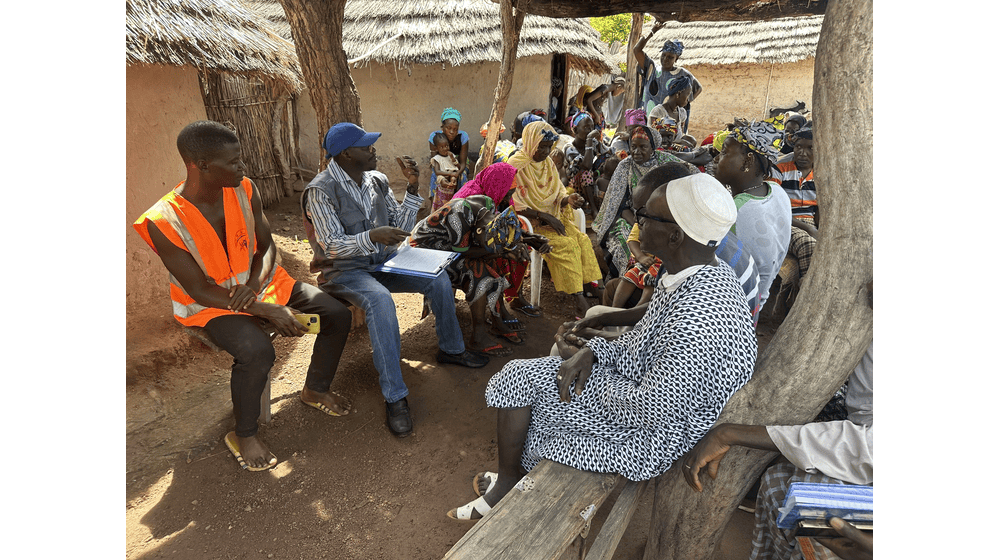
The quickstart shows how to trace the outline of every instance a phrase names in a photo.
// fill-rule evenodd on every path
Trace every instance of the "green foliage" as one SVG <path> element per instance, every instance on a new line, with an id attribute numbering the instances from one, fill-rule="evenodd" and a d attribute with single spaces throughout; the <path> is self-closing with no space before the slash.
<path id="1" fill-rule="evenodd" d="M 592 17 L 588 19 L 590 23 L 600 34 L 600 39 L 609 44 L 617 40 L 623 44 L 627 44 L 631 26 L 632 14 L 628 13 L 624 13 L 602 17 Z M 642 21 L 647 22 L 653 18 L 645 14 Z"/>

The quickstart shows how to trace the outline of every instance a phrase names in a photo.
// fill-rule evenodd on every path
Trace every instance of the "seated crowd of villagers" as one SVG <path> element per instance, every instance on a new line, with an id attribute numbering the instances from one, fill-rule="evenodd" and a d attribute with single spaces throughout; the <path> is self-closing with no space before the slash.
<path id="1" fill-rule="evenodd" d="M 134 227 L 168 269 L 174 316 L 183 326 L 199 328 L 233 357 L 231 388 L 235 429 L 223 439 L 241 467 L 252 472 L 273 468 L 278 460 L 257 435 L 260 399 L 276 356 L 265 323 L 282 336 L 302 336 L 308 329 L 295 316 L 317 313 L 320 325 L 299 399 L 330 417 L 347 415 L 351 401 L 330 390 L 352 323 L 349 305 L 364 311 L 390 433 L 403 438 L 414 430 L 400 363 L 401 340 L 392 292 L 421 293 L 436 322 L 437 362 L 475 369 L 504 360 L 485 388 L 486 404 L 497 409 L 498 466 L 475 475 L 476 499 L 447 513 L 455 519 L 480 519 L 543 458 L 589 471 L 613 472 L 635 481 L 657 477 L 678 461 L 693 490 L 701 491 L 705 473 L 714 478 L 721 458 L 733 444 L 782 452 L 758 484 L 753 558 L 789 558 L 801 553 L 797 539 L 774 523 L 786 487 L 796 480 L 872 485 L 872 349 L 814 422 L 801 426 L 714 426 L 726 401 L 749 380 L 757 357 L 756 327 L 761 308 L 772 294 L 788 306 L 809 266 L 821 222 L 812 170 L 813 137 L 808 114 L 778 109 L 765 121 L 736 119 L 700 141 L 688 134 L 691 106 L 702 90 L 697 78 L 676 63 L 684 50 L 680 41 L 666 41 L 656 62 L 641 52 L 651 35 L 640 39 L 635 51 L 643 85 L 638 107 L 621 107 L 622 80 L 580 89 L 565 119 L 550 119 L 544 109 L 524 110 L 502 131 L 490 164 L 477 173 L 460 111 L 448 106 L 429 137 L 428 198 L 420 196 L 421 168 L 409 155 L 395 158 L 408 188 L 398 201 L 386 175 L 376 170 L 376 143 L 381 134 L 344 122 L 330 127 L 323 143 L 328 164 L 302 192 L 301 210 L 313 256 L 310 269 L 319 274 L 317 284 L 292 278 L 276 261 L 276 250 L 256 185 L 246 176 L 239 138 L 230 128 L 209 120 L 191 123 L 176 138 L 187 176 L 134 223 Z M 539 251 L 555 289 L 576 303 L 577 318 L 559 327 L 549 356 L 510 360 L 511 345 L 522 344 L 531 319 L 543 313 L 521 295 L 531 251 Z M 380 271 L 380 267 L 401 244 L 459 253 L 442 274 L 431 278 Z M 816 550 L 849 554 L 870 549 L 872 538 L 834 520 L 843 537 L 825 540 Z M 455 313 L 455 290 L 461 290 L 471 312 L 472 326 L 464 331 Z M 578 209 L 586 213 L 594 240 L 577 226 Z M 431 213 L 416 220 L 427 200 Z M 625 128 L 611 130 L 623 113 Z"/>

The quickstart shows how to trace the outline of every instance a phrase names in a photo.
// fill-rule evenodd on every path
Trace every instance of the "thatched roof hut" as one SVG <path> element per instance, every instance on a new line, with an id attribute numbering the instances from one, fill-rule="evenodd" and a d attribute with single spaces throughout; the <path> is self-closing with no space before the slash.
<path id="1" fill-rule="evenodd" d="M 404 67 L 416 64 L 426 65 L 441 64 L 456 66 L 485 62 L 500 62 L 502 42 L 498 4 L 487 0 L 414 0 L 403 3 L 387 0 L 349 0 L 346 5 L 343 32 L 343 46 L 349 60 L 368 56 L 354 63 L 355 69 L 373 62 Z M 615 69 L 606 53 L 607 47 L 599 38 L 599 34 L 585 19 L 551 18 L 528 14 L 524 19 L 518 49 L 518 59 L 541 55 L 564 54 L 579 67 L 594 74 L 612 73 Z M 267 20 L 277 33 L 292 42 L 290 27 L 278 0 L 245 0 L 248 6 Z"/>
<path id="2" fill-rule="evenodd" d="M 658 59 L 660 49 L 666 40 L 678 40 L 684 43 L 683 65 L 748 63 L 752 64 L 769 63 L 782 64 L 795 62 L 814 57 L 824 15 L 811 16 L 782 18 L 766 21 L 743 21 L 739 22 L 701 21 L 685 23 L 669 22 L 648 41 L 644 50 L 647 55 Z M 643 36 L 647 35 L 654 23 L 650 22 L 644 25 Z"/>
<path id="3" fill-rule="evenodd" d="M 276 142 L 273 130 L 279 128 L 281 145 L 285 155 L 294 153 L 290 141 L 283 97 L 304 87 L 294 47 L 271 30 L 267 22 L 236 0 L 126 0 L 126 214 L 124 223 L 127 255 L 126 300 L 131 349 L 133 334 L 158 324 L 170 322 L 170 303 L 165 271 L 159 260 L 130 227 L 132 221 L 185 178 L 185 169 L 176 148 L 176 136 L 187 123 L 208 118 L 232 124 L 240 138 L 249 176 L 256 182 L 266 203 L 280 195 L 286 175 L 274 154 Z"/>
<path id="4" fill-rule="evenodd" d="M 201 69 L 209 69 L 245 76 L 264 75 L 285 81 L 294 92 L 304 87 L 293 45 L 276 34 L 262 18 L 237 0 L 126 0 L 126 65 L 153 65 L 190 66 Z"/>
<path id="5" fill-rule="evenodd" d="M 363 122 L 366 129 L 387 132 L 379 142 L 379 154 L 409 154 L 427 163 L 428 134 L 439 127 L 441 110 L 449 105 L 462 111 L 462 129 L 471 135 L 470 152 L 473 158 L 480 145 L 479 126 L 489 118 L 502 55 L 502 43 L 499 5 L 489 0 L 414 0 L 406 2 L 383 0 L 347 0 L 343 30 L 343 47 L 350 63 L 352 78 L 360 96 Z M 510 95 L 504 122 L 509 123 L 514 115 L 526 110 L 549 107 L 552 77 L 561 79 L 574 94 L 578 75 L 594 76 L 595 81 L 616 70 L 598 33 L 585 19 L 550 18 L 528 14 L 523 21 L 514 76 L 515 86 Z M 317 124 L 310 100 L 303 98 L 297 104 L 301 135 L 302 162 L 320 159 Z M 292 42 L 290 26 L 279 0 L 244 0 L 249 7 L 269 23 L 279 35 Z M 379 155 L 380 167 L 394 182 L 399 176 L 393 157 Z M 392 185 L 402 189 L 404 182 Z"/>
<path id="6" fill-rule="evenodd" d="M 690 132 L 699 139 L 716 130 L 735 117 L 757 119 L 766 117 L 768 109 L 773 106 L 793 105 L 797 99 L 811 106 L 815 54 L 824 15 L 783 18 L 765 21 L 721 21 L 669 22 L 647 42 L 643 52 L 653 60 L 658 61 L 661 47 L 666 40 L 680 40 L 685 48 L 677 63 L 692 72 L 703 86 L 703 93 L 692 105 Z M 622 51 L 613 57 L 616 62 L 624 62 L 626 53 Z M 647 36 L 654 22 L 644 24 L 643 36 Z"/>

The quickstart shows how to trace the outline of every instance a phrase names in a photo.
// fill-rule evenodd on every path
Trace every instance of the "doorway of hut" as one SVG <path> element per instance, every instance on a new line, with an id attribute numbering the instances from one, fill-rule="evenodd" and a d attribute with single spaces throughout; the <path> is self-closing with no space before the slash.
<path id="1" fill-rule="evenodd" d="M 549 105 L 547 109 L 549 123 L 553 125 L 557 130 L 563 130 L 563 123 L 566 113 L 566 100 L 565 98 L 567 74 L 566 55 L 557 53 L 552 56 L 551 69 L 551 82 L 549 98 Z"/>

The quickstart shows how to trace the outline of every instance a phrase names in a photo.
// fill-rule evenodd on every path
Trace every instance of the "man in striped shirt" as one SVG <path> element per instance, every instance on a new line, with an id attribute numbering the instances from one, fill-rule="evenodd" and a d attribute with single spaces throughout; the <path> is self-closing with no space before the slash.
<path id="1" fill-rule="evenodd" d="M 808 272 L 818 235 L 819 217 L 816 188 L 813 176 L 813 137 L 811 128 L 802 128 L 794 136 L 793 160 L 777 164 L 777 174 L 772 170 L 772 177 L 777 180 L 788 195 L 792 206 L 792 226 L 787 257 L 779 272 L 783 286 L 782 291 L 791 293 L 793 299 L 795 290 L 791 287 Z"/>
<path id="2" fill-rule="evenodd" d="M 402 204 L 397 202 L 383 173 L 376 171 L 376 153 L 373 145 L 381 133 L 368 133 L 353 123 L 338 123 L 328 130 L 324 143 L 329 163 L 306 187 L 301 198 L 307 233 L 314 252 L 311 270 L 321 272 L 320 288 L 365 310 L 372 345 L 374 365 L 379 373 L 379 382 L 386 401 L 388 426 L 396 436 L 405 437 L 413 431 L 406 397 L 409 391 L 403 381 L 400 363 L 400 334 L 392 293 L 419 292 L 428 297 L 434 315 L 439 347 L 436 361 L 475 368 L 482 367 L 490 360 L 487 356 L 467 351 L 455 312 L 454 292 L 447 274 L 429 278 L 377 271 L 393 253 L 397 245 L 408 236 L 423 200 L 418 194 L 419 173 L 414 162 L 409 157 L 406 165 L 398 160 L 408 185 Z"/>

